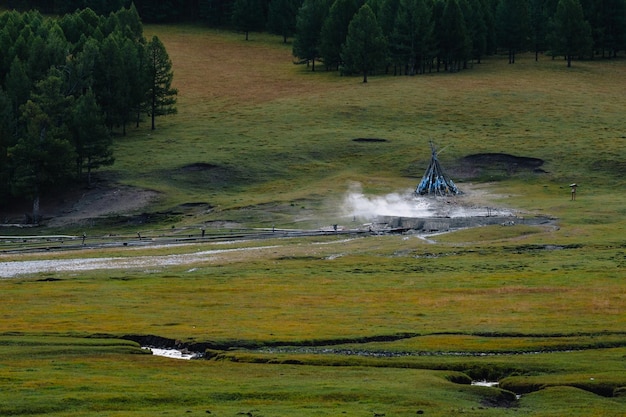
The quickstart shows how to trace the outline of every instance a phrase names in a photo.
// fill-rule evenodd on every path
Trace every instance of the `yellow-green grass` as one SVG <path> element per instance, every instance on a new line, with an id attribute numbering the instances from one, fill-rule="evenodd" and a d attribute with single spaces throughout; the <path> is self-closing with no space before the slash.
<path id="1" fill-rule="evenodd" d="M 414 333 L 456 332 L 467 333 L 573 334 L 623 331 L 626 287 L 622 279 L 624 267 L 623 246 L 575 245 L 555 247 L 513 242 L 473 247 L 458 245 L 428 245 L 422 239 L 390 236 L 319 242 L 292 241 L 256 242 L 257 251 L 235 251 L 217 254 L 191 264 L 83 272 L 52 272 L 30 277 L 0 281 L 4 301 L 2 306 L 6 319 L 0 331 L 39 330 L 71 330 L 89 333 L 145 333 L 190 340 L 221 340 L 292 341 Z M 189 253 L 215 249 L 215 244 L 190 247 Z M 159 250 L 151 256 L 168 256 Z"/>
<path id="2" fill-rule="evenodd" d="M 43 339 L 3 335 L 0 339 L 0 379 L 3 383 L 0 411 L 5 415 L 96 416 L 137 416 L 149 414 L 195 415 L 199 414 L 226 415 L 242 414 L 288 416 L 327 416 L 342 415 L 355 416 L 379 414 L 409 416 L 419 412 L 435 416 L 463 415 L 486 416 L 531 415 L 591 415 L 618 416 L 626 409 L 623 397 L 608 397 L 597 394 L 624 385 L 624 375 L 618 371 L 598 371 L 599 367 L 620 367 L 624 349 L 580 353 L 516 356 L 516 360 L 497 358 L 443 358 L 436 361 L 432 358 L 391 360 L 300 357 L 290 363 L 238 363 L 231 360 L 179 361 L 148 355 L 128 343 L 101 339 L 51 338 Z M 533 370 L 544 373 L 543 377 L 512 377 L 503 381 L 504 387 L 517 389 L 524 393 L 519 403 L 512 400 L 512 394 L 497 389 L 469 386 L 465 376 L 454 369 L 478 369 L 482 366 Z"/>
<path id="3" fill-rule="evenodd" d="M 448 380 L 456 372 L 407 369 L 356 367 L 323 367 L 288 365 L 251 365 L 220 361 L 183 362 L 146 355 L 121 353 L 112 348 L 105 352 L 70 350 L 54 355 L 13 347 L 0 346 L 3 364 L 0 368 L 0 378 L 3 382 L 2 398 L 11 400 L 3 401 L 0 406 L 3 415 L 17 415 L 90 416 L 97 415 L 120 416 L 135 416 L 151 414 L 196 415 L 233 415 L 242 414 L 286 416 L 343 415 L 351 416 L 370 415 L 376 412 L 402 416 L 413 415 L 419 410 L 435 416 L 445 416 L 452 409 L 471 409 L 480 406 L 482 397 L 497 398 L 498 393 L 480 388 L 454 384 Z M 499 415 L 495 409 L 484 415 Z"/>

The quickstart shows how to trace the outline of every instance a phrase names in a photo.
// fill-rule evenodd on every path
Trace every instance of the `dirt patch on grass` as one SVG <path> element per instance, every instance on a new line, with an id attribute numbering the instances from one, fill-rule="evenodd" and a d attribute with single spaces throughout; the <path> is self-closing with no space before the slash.
<path id="1" fill-rule="evenodd" d="M 136 213 L 158 199 L 159 193 L 153 190 L 142 189 L 105 181 L 102 181 L 92 188 L 75 187 L 48 193 L 41 196 L 40 205 L 40 225 L 56 228 L 61 228 L 71 226 L 80 226 L 98 218 Z M 17 225 L 32 225 L 32 201 L 20 200 L 14 200 L 0 212 L 0 225 L 8 226 Z"/>
<path id="2" fill-rule="evenodd" d="M 375 143 L 388 142 L 388 140 L 387 139 L 379 138 L 354 138 L 356 139 L 351 139 L 355 142 L 371 143 Z"/>
<path id="3" fill-rule="evenodd" d="M 211 170 L 216 170 L 220 168 L 218 165 L 208 163 L 198 162 L 199 163 L 194 163 L 186 165 L 181 168 L 181 171 L 190 172 L 206 171 Z"/>
<path id="4" fill-rule="evenodd" d="M 178 184 L 182 184 L 186 187 L 200 187 L 204 189 L 215 189 L 219 190 L 240 183 L 252 181 L 253 179 L 238 168 L 225 165 L 219 165 L 202 162 L 197 162 L 181 166 L 181 167 L 167 172 L 163 174 Z"/>
<path id="5" fill-rule="evenodd" d="M 538 158 L 522 156 L 518 156 L 502 153 L 482 153 L 476 154 L 468 155 L 458 160 L 456 164 L 446 168 L 452 177 L 463 179 L 489 179 L 491 180 L 505 178 L 523 172 L 528 172 L 540 174 L 546 172 L 542 168 L 544 161 Z"/>
<path id="6" fill-rule="evenodd" d="M 121 185 L 103 185 L 91 189 L 85 190 L 79 195 L 73 195 L 74 199 L 66 199 L 66 204 L 47 206 L 42 211 L 45 224 L 50 227 L 62 227 L 82 225 L 93 219 L 136 212 L 147 206 L 158 198 L 159 192 Z"/>

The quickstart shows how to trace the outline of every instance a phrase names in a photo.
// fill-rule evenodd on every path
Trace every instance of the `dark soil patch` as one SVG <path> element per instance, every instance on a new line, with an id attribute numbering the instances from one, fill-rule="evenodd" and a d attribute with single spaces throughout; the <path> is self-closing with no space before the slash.
<path id="1" fill-rule="evenodd" d="M 90 188 L 80 185 L 68 186 L 64 189 L 51 190 L 41 195 L 40 216 L 40 224 L 52 227 L 61 227 L 82 224 L 89 220 L 108 216 L 134 212 L 148 205 L 158 197 L 158 193 L 154 191 L 127 186 L 109 181 L 105 178 L 99 178 Z M 32 201 L 15 199 L 0 207 L 0 223 L 9 224 L 32 224 Z"/>
<path id="2" fill-rule="evenodd" d="M 187 202 L 189 203 L 184 203 L 180 205 L 180 207 L 185 208 L 191 208 L 200 207 L 209 206 L 209 204 L 205 202 Z"/>
<path id="3" fill-rule="evenodd" d="M 69 187 L 63 190 L 56 190 L 42 194 L 40 202 L 40 214 L 43 219 L 52 217 L 68 209 L 69 206 L 80 199 L 82 195 L 90 191 L 81 186 Z M 33 223 L 32 214 L 33 204 L 32 200 L 20 198 L 8 198 L 10 200 L 0 203 L 0 223 L 27 224 Z"/>
<path id="4" fill-rule="evenodd" d="M 168 212 L 169 214 L 190 216 L 207 213 L 211 211 L 214 207 L 210 204 L 205 202 L 189 202 L 178 205 Z"/>
<path id="5" fill-rule="evenodd" d="M 219 169 L 221 167 L 219 166 L 214 164 L 199 162 L 183 166 L 181 169 L 183 171 L 192 171 L 190 172 L 198 171 L 202 171 Z"/>
<path id="6" fill-rule="evenodd" d="M 354 138 L 356 139 L 352 139 L 352 141 L 356 142 L 373 143 L 388 142 L 388 140 L 387 139 L 379 138 Z"/>
<path id="7" fill-rule="evenodd" d="M 251 175 L 246 175 L 235 167 L 211 164 L 211 163 L 198 162 L 186 165 L 166 173 L 166 174 L 172 181 L 185 187 L 189 187 L 200 188 L 205 190 L 212 189 L 222 189 L 226 187 L 252 181 Z"/>
<path id="8" fill-rule="evenodd" d="M 518 406 L 518 402 L 516 397 L 514 393 L 502 390 L 497 390 L 497 394 L 491 397 L 487 397 L 483 398 L 481 402 L 483 406 L 487 407 L 498 408 L 512 408 Z"/>
<path id="9" fill-rule="evenodd" d="M 179 222 L 182 214 L 171 211 L 165 212 L 145 212 L 138 214 L 115 214 L 92 221 L 94 225 L 105 227 L 114 227 L 137 226 L 166 223 L 174 223 Z"/>
<path id="10" fill-rule="evenodd" d="M 484 165 L 489 166 L 494 165 L 503 165 L 519 169 L 534 169 L 540 166 L 545 162 L 542 159 L 530 157 L 523 157 L 500 153 L 484 153 L 482 154 L 475 154 L 464 157 L 463 160 L 476 165 Z"/>
<path id="11" fill-rule="evenodd" d="M 451 166 L 447 167 L 448 172 L 453 178 L 491 180 L 496 180 L 506 178 L 519 173 L 534 173 L 539 174 L 547 172 L 540 167 L 544 164 L 544 160 L 532 157 L 518 156 L 502 153 L 483 153 L 469 155 L 460 159 L 455 166 Z"/>
<path id="12" fill-rule="evenodd" d="M 615 176 L 622 176 L 625 171 L 626 173 L 626 161 L 606 160 L 596 160 L 591 163 L 592 170 L 596 172 L 604 173 Z"/>

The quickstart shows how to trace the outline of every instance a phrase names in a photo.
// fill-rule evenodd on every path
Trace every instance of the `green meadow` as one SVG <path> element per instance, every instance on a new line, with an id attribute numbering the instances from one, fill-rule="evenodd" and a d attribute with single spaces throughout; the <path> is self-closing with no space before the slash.
<path id="1" fill-rule="evenodd" d="M 117 247 L 56 252 L 8 253 L 3 242 L 0 262 L 106 258 L 107 262 L 144 258 L 144 266 L 31 273 L 0 280 L 0 415 L 33 416 L 346 416 L 622 416 L 626 414 L 626 187 L 625 59 L 576 61 L 569 70 L 563 60 L 523 55 L 511 66 L 506 57 L 492 56 L 460 73 L 414 76 L 371 76 L 368 81 L 293 64 L 290 44 L 267 34 L 251 34 L 249 42 L 240 34 L 191 26 L 145 26 L 146 36 L 159 35 L 172 59 L 179 114 L 158 119 L 155 132 L 144 125 L 115 140 L 116 165 L 98 173 L 100 180 L 156 192 L 159 197 L 140 212 L 155 214 L 153 223 L 125 224 L 117 215 L 59 229 L 35 229 L 36 233 L 88 234 L 89 239 L 114 233 L 156 236 L 164 230 L 181 233 L 207 225 L 248 228 L 316 228 L 338 223 L 350 227 L 354 220 L 341 214 L 342 198 L 353 183 L 361 184 L 365 196 L 382 196 L 414 188 L 429 163 L 431 140 L 443 149 L 440 158 L 460 188 L 485 193 L 481 206 L 513 208 L 526 218 L 545 217 L 552 221 L 541 225 L 485 226 L 422 238 L 412 234 L 350 237 L 345 235 L 199 243 L 173 246 Z M 148 334 L 207 351 L 204 359 L 185 361 L 151 355 L 135 341 Z M 480 153 L 501 153 L 544 160 L 541 171 L 496 167 L 466 167 L 462 158 Z M 165 265 L 156 261 L 171 256 L 189 257 L 190 261 Z M 471 380 L 499 381 L 499 388 L 471 385 Z M 580 184 L 575 202 L 569 199 L 571 182 Z"/>

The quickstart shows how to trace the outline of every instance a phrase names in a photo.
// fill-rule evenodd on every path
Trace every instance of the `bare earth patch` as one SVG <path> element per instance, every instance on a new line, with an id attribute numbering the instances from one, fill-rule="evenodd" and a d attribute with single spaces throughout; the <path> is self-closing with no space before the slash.
<path id="1" fill-rule="evenodd" d="M 45 222 L 49 227 L 63 227 L 71 225 L 79 225 L 89 221 L 89 220 L 112 215 L 132 213 L 140 210 L 156 200 L 159 194 L 155 191 L 142 189 L 120 185 L 115 186 L 97 187 L 93 189 L 87 190 L 77 199 L 57 208 L 51 212 L 43 214 L 50 219 Z"/>

